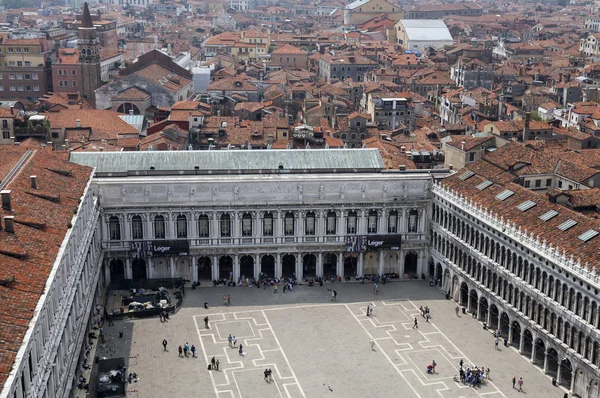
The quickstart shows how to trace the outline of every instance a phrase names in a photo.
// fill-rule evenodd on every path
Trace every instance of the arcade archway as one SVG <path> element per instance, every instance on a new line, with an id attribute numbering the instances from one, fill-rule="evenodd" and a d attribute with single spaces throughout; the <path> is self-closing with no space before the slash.
<path id="1" fill-rule="evenodd" d="M 122 260 L 118 259 L 112 259 L 110 262 L 110 275 L 111 281 L 120 281 L 124 279 L 125 279 L 125 270 L 124 265 Z"/>
<path id="2" fill-rule="evenodd" d="M 286 277 L 289 278 L 295 275 L 296 267 L 296 257 L 291 254 L 287 254 L 283 256 L 282 261 L 282 277 Z"/>
<path id="3" fill-rule="evenodd" d="M 212 262 L 210 258 L 205 256 L 199 258 L 197 264 L 198 276 L 198 280 L 212 280 Z"/>
<path id="4" fill-rule="evenodd" d="M 357 274 L 358 256 L 358 255 L 354 253 L 355 254 L 349 254 L 345 256 L 344 261 L 344 266 L 343 271 L 344 277 L 354 278 Z"/>
<path id="5" fill-rule="evenodd" d="M 333 253 L 328 253 L 323 255 L 323 276 L 326 278 L 337 275 L 337 255 Z"/>
<path id="6" fill-rule="evenodd" d="M 253 279 L 254 277 L 254 259 L 251 255 L 246 255 L 241 257 L 240 262 L 240 276 L 244 279 L 249 278 Z"/>
<path id="7" fill-rule="evenodd" d="M 135 258 L 132 262 L 132 279 L 137 280 L 143 279 L 147 279 L 147 270 L 146 261 L 140 258 Z"/>
<path id="8" fill-rule="evenodd" d="M 221 279 L 225 279 L 229 280 L 233 278 L 233 259 L 229 256 L 222 256 L 219 260 L 219 278 Z"/>
<path id="9" fill-rule="evenodd" d="M 261 258 L 261 274 L 262 274 L 268 278 L 274 278 L 275 276 L 275 258 L 271 255 L 266 255 Z"/>
<path id="10" fill-rule="evenodd" d="M 315 254 L 307 254 L 303 256 L 303 273 L 304 277 L 309 278 L 315 278 L 316 276 L 316 268 L 317 259 Z"/>
<path id="11" fill-rule="evenodd" d="M 417 269 L 418 257 L 417 253 L 413 252 L 409 252 L 409 253 L 405 255 L 404 264 L 404 274 L 411 278 L 416 274 L 417 274 Z"/>

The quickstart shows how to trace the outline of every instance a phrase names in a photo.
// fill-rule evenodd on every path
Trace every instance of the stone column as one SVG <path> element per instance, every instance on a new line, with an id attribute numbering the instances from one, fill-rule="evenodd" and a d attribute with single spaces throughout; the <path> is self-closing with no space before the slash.
<path id="1" fill-rule="evenodd" d="M 240 230 L 240 223 L 241 223 L 238 211 L 235 211 L 234 214 L 233 226 L 232 231 L 232 242 L 234 243 L 238 242 L 241 235 Z M 234 267 L 235 269 L 235 264 Z"/>
<path id="2" fill-rule="evenodd" d="M 296 253 L 296 276 L 299 281 L 302 281 L 303 279 L 303 269 L 302 254 L 300 253 Z"/>
<path id="3" fill-rule="evenodd" d="M 518 349 L 519 354 L 523 354 L 524 342 L 524 329 L 521 329 L 520 340 L 519 351 Z"/>
<path id="4" fill-rule="evenodd" d="M 556 380 L 557 378 L 557 384 L 559 384 L 559 386 L 562 382 L 562 376 L 561 372 L 562 364 L 562 360 L 558 360 L 557 358 L 558 364 L 557 375 Z M 560 357 L 560 354 L 559 355 Z"/>
<path id="5" fill-rule="evenodd" d="M 198 282 L 198 273 L 197 260 L 197 256 L 191 255 L 190 257 L 189 255 L 190 266 L 192 278 L 192 282 Z"/>
<path id="6" fill-rule="evenodd" d="M 148 240 L 152 240 L 154 237 L 152 229 L 153 225 L 153 219 L 149 214 L 146 218 L 146 216 L 142 216 L 143 227 L 144 233 L 143 237 Z"/>
<path id="7" fill-rule="evenodd" d="M 347 230 L 345 220 L 345 212 L 344 210 L 340 210 L 340 215 L 339 219 L 340 219 L 339 227 L 338 231 L 336 231 L 338 236 L 341 236 L 343 240 L 343 238 L 346 234 Z"/>
<path id="8" fill-rule="evenodd" d="M 174 256 L 170 256 L 169 258 L 170 276 L 171 278 L 175 278 L 175 260 Z"/>
<path id="9" fill-rule="evenodd" d="M 280 253 L 276 253 L 275 262 L 275 278 L 281 278 L 282 272 L 281 255 Z M 278 218 L 279 220 L 279 216 L 278 214 Z"/>
<path id="10" fill-rule="evenodd" d="M 381 275 L 383 274 L 384 266 L 384 257 L 385 253 L 383 249 L 382 249 L 378 251 L 379 260 L 378 269 L 378 274 Z"/>
<path id="11" fill-rule="evenodd" d="M 254 257 L 254 279 L 258 279 L 258 277 L 260 273 L 261 268 L 260 267 L 260 254 L 255 254 Z"/>
<path id="12" fill-rule="evenodd" d="M 152 279 L 153 277 L 153 262 L 151 257 L 149 257 L 147 263 L 147 275 L 148 279 Z"/>
<path id="13" fill-rule="evenodd" d="M 544 353 L 544 359 L 543 368 L 544 374 L 547 374 L 548 372 L 548 355 L 546 350 Z"/>
<path id="14" fill-rule="evenodd" d="M 323 275 L 323 266 L 322 261 L 323 253 L 321 252 L 317 252 L 319 253 L 316 253 L 317 258 L 316 269 L 316 276 L 318 277 L 322 277 Z"/>
<path id="15" fill-rule="evenodd" d="M 237 283 L 240 277 L 240 271 L 239 256 L 238 254 L 234 254 L 233 257 L 233 280 Z"/>
<path id="16" fill-rule="evenodd" d="M 194 212 L 191 212 L 189 216 L 190 221 L 188 239 L 194 239 L 194 240 L 198 238 L 197 224 L 196 215 Z"/>
<path id="17" fill-rule="evenodd" d="M 364 275 L 363 274 L 364 258 L 364 254 L 363 252 L 359 252 L 358 256 L 357 269 L 357 274 L 360 276 Z"/>
<path id="18" fill-rule="evenodd" d="M 344 268 L 343 259 L 343 252 L 338 252 L 337 255 L 337 260 L 336 273 L 338 276 L 342 276 L 343 274 L 343 266 Z"/>
<path id="19" fill-rule="evenodd" d="M 220 236 L 220 231 L 219 218 L 217 212 L 213 212 L 212 217 L 212 238 L 217 240 Z"/>
<path id="20" fill-rule="evenodd" d="M 165 224 L 165 235 L 166 239 L 175 239 L 176 235 L 175 232 L 173 215 L 172 211 L 167 214 L 167 218 Z"/>
<path id="21" fill-rule="evenodd" d="M 218 280 L 219 278 L 219 274 L 218 259 L 217 255 L 213 255 L 212 258 L 212 279 L 214 280 Z"/>
<path id="22" fill-rule="evenodd" d="M 131 260 L 130 258 L 126 258 L 125 278 L 128 279 L 132 279 L 132 269 Z"/>
<path id="23" fill-rule="evenodd" d="M 378 233 L 381 234 L 387 234 L 387 216 L 386 218 L 387 211 L 384 207 L 379 213 L 378 215 L 379 219 L 378 226 Z"/>
<path id="24" fill-rule="evenodd" d="M 360 221 L 358 226 L 357 227 L 357 234 L 361 235 L 365 235 L 367 230 L 366 214 L 366 210 L 364 208 L 360 210 Z"/>
<path id="25" fill-rule="evenodd" d="M 400 210 L 400 222 L 398 230 L 399 233 L 405 233 L 408 231 L 407 216 L 407 208 L 405 207 Z"/>

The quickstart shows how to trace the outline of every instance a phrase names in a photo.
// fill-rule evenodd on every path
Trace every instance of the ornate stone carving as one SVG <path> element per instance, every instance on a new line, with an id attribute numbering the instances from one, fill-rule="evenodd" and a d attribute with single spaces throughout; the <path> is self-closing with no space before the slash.
<path id="1" fill-rule="evenodd" d="M 146 186 L 144 189 L 144 199 L 147 203 L 149 201 L 150 191 L 150 187 Z"/>
<path id="2" fill-rule="evenodd" d="M 195 196 L 195 188 L 194 186 L 190 186 L 189 191 L 189 195 L 192 200 Z"/>
<path id="3" fill-rule="evenodd" d="M 366 187 L 367 186 L 363 185 L 361 187 L 361 196 L 364 200 L 366 197 Z"/>
<path id="4" fill-rule="evenodd" d="M 298 198 L 299 200 L 303 200 L 303 188 L 302 184 L 298 184 L 297 188 L 298 192 Z"/>
<path id="5" fill-rule="evenodd" d="M 345 199 L 345 189 L 346 191 L 345 185 L 342 184 L 340 188 L 340 195 L 341 199 Z"/>
<path id="6" fill-rule="evenodd" d="M 215 201 L 216 201 L 217 191 L 217 187 L 215 186 L 216 187 L 212 187 L 212 200 Z"/>
<path id="7" fill-rule="evenodd" d="M 173 188 L 170 186 L 168 186 L 167 191 L 167 200 L 170 201 L 171 201 L 172 196 L 173 192 Z"/>
<path id="8" fill-rule="evenodd" d="M 319 197 L 320 199 L 324 199 L 324 194 L 325 188 L 324 184 L 320 184 L 319 189 Z"/>
<path id="9" fill-rule="evenodd" d="M 388 188 L 386 184 L 383 184 L 382 190 L 382 192 L 383 190 L 382 195 L 384 199 L 387 197 L 387 192 Z"/>
<path id="10" fill-rule="evenodd" d="M 239 192 L 239 188 L 236 184 L 233 188 L 233 190 L 234 200 L 236 201 L 238 200 Z"/>
<path id="11" fill-rule="evenodd" d="M 127 192 L 126 186 L 123 186 L 121 190 L 122 201 L 125 202 L 126 202 Z"/>

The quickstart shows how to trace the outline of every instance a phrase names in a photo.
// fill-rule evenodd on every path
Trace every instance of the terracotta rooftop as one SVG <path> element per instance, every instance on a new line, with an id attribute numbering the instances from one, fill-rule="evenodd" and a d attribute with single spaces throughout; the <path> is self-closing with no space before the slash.
<path id="1" fill-rule="evenodd" d="M 58 112 L 50 112 L 46 114 L 51 124 L 52 128 L 77 128 L 77 120 L 80 119 L 82 128 L 92 128 L 92 134 L 89 140 L 110 139 L 118 139 L 117 135 L 139 135 L 139 131 L 120 118 L 117 113 L 109 110 L 83 109 L 79 110 L 71 109 L 66 109 Z"/>
<path id="2" fill-rule="evenodd" d="M 5 216 L 15 216 L 14 234 L 0 230 L 0 280 L 6 281 L 15 280 L 6 285 L 0 284 L 0 297 L 2 297 L 2 308 L 0 315 L 0 385 L 4 384 L 12 367 L 39 300 L 46 287 L 46 283 L 61 245 L 69 229 L 69 224 L 87 184 L 91 178 L 92 169 L 65 161 L 63 154 L 35 149 L 29 156 L 27 160 L 7 183 L 4 189 L 11 191 L 12 212 L 0 208 L 0 220 Z M 15 167 L 18 160 L 26 153 L 25 148 L 0 147 L 0 156 L 3 160 L 0 170 Z M 37 192 L 59 199 L 55 202 L 30 194 L 32 190 L 29 176 L 36 175 L 38 183 Z M 61 170 L 70 174 L 54 172 L 49 170 Z"/>

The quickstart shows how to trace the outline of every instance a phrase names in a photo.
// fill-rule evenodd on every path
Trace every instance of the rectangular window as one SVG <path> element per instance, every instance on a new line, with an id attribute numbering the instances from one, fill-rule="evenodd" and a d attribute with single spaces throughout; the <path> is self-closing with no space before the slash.
<path id="1" fill-rule="evenodd" d="M 198 222 L 198 229 L 199 237 L 210 237 L 209 220 L 208 216 L 203 215 L 205 216 L 200 216 Z"/>
<path id="2" fill-rule="evenodd" d="M 118 219 L 115 218 L 117 217 L 111 217 L 111 219 L 109 223 L 110 237 L 111 240 L 120 240 L 120 227 Z"/>
<path id="3" fill-rule="evenodd" d="M 397 233 L 397 222 L 398 218 L 397 214 L 394 210 L 392 213 L 391 211 L 388 217 L 388 233 Z"/>
<path id="4" fill-rule="evenodd" d="M 8 52 L 11 53 L 15 52 L 14 51 L 14 49 L 12 48 L 8 48 Z"/>
<path id="5" fill-rule="evenodd" d="M 20 85 L 16 88 L 18 88 L 18 91 L 24 91 L 24 86 Z"/>
<path id="6" fill-rule="evenodd" d="M 155 239 L 164 239 L 165 237 L 165 222 L 163 217 L 161 216 L 157 216 L 154 221 L 154 225 Z"/>
<path id="7" fill-rule="evenodd" d="M 29 61 L 25 61 L 25 67 L 30 67 L 31 66 L 31 62 Z"/>
<path id="8" fill-rule="evenodd" d="M 3 139 L 9 139 L 10 137 L 10 132 L 6 131 L 3 131 L 2 134 L 3 135 Z"/>
<path id="9" fill-rule="evenodd" d="M 9 74 L 9 80 L 15 80 L 15 74 Z"/>
<path id="10" fill-rule="evenodd" d="M 347 234 L 356 234 L 357 226 L 357 217 L 356 213 L 352 212 L 351 211 L 348 215 L 347 222 Z"/>
<path id="11" fill-rule="evenodd" d="M 24 74 L 24 76 L 25 80 L 29 80 L 31 79 L 31 75 L 29 74 Z"/>
<path id="12" fill-rule="evenodd" d="M 546 185 L 547 187 L 551 186 L 552 182 L 552 179 L 550 178 L 546 180 Z"/>
<path id="13" fill-rule="evenodd" d="M 23 53 L 29 53 L 30 52 L 29 48 L 23 48 Z"/>
<path id="14" fill-rule="evenodd" d="M 16 91 L 16 86 L 12 85 L 10 87 L 10 91 Z"/>
<path id="15" fill-rule="evenodd" d="M 475 160 L 475 153 L 469 153 L 469 161 L 471 161 L 471 162 Z"/>
<path id="16" fill-rule="evenodd" d="M 524 183 L 524 187 L 529 188 L 530 186 L 530 181 L 528 180 L 527 179 Z"/>
<path id="17" fill-rule="evenodd" d="M 266 236 L 273 236 L 273 219 L 272 215 L 268 214 L 270 215 L 265 215 L 263 219 L 263 235 Z"/>
<path id="18" fill-rule="evenodd" d="M 62 75 L 62 70 L 60 69 L 58 69 L 58 75 Z"/>
<path id="19" fill-rule="evenodd" d="M 562 188 L 563 186 L 563 182 L 559 180 L 558 183 L 558 188 Z"/>
<path id="20" fill-rule="evenodd" d="M 40 89 L 39 85 L 34 85 L 33 88 L 34 91 L 40 91 Z"/>
<path id="21" fill-rule="evenodd" d="M 77 81 L 73 80 L 75 81 L 72 81 L 72 85 L 73 87 L 77 87 Z"/>
<path id="22" fill-rule="evenodd" d="M 179 239 L 183 239 L 187 238 L 187 218 L 184 216 L 178 216 L 176 221 L 177 231 L 177 238 Z"/>
<path id="23" fill-rule="evenodd" d="M 253 236 L 252 235 L 252 218 L 249 216 L 243 216 L 242 221 L 242 236 L 247 237 Z"/>
<path id="24" fill-rule="evenodd" d="M 72 75 L 76 75 L 76 71 L 74 68 L 72 71 Z"/>
<path id="25" fill-rule="evenodd" d="M 31 86 L 27 85 L 25 87 L 26 92 L 27 91 L 31 91 Z"/>
<path id="26" fill-rule="evenodd" d="M 9 66 L 15 66 L 15 61 L 10 61 L 8 62 Z"/>
<path id="27" fill-rule="evenodd" d="M 2 85 L 0 85 L 0 91 L 4 91 L 4 86 Z"/>
<path id="28" fill-rule="evenodd" d="M 377 233 L 377 213 L 375 212 L 370 212 L 368 218 L 368 233 Z"/>
<path id="29" fill-rule="evenodd" d="M 18 72 L 17 76 L 16 74 L 17 80 L 23 80 L 23 74 L 19 74 Z"/>
<path id="30" fill-rule="evenodd" d="M 230 219 L 229 217 L 223 217 L 220 219 L 220 223 L 221 237 L 229 237 L 231 236 Z"/>
<path id="31" fill-rule="evenodd" d="M 336 233 L 336 215 L 334 212 L 330 212 L 327 214 L 326 223 L 326 234 L 329 235 L 335 235 Z"/>
<path id="32" fill-rule="evenodd" d="M 537 188 L 541 187 L 541 180 L 537 179 L 535 181 L 535 187 Z"/>
<path id="33" fill-rule="evenodd" d="M 37 73 L 33 73 L 32 75 L 32 79 L 34 80 L 38 80 L 39 78 Z"/>
<path id="34" fill-rule="evenodd" d="M 284 222 L 284 234 L 287 236 L 293 236 L 294 234 L 294 227 L 295 217 L 291 216 L 286 216 Z"/>
<path id="35" fill-rule="evenodd" d="M 17 66 L 22 67 L 23 66 L 23 62 L 21 61 L 17 61 Z"/>
<path id="36" fill-rule="evenodd" d="M 134 240 L 139 240 L 143 239 L 143 233 L 142 222 L 141 217 L 137 216 L 132 218 L 132 236 Z"/>
<path id="37" fill-rule="evenodd" d="M 315 218 L 314 214 L 310 213 L 306 215 L 305 224 L 305 234 L 308 235 L 315 235 Z"/>
<path id="38" fill-rule="evenodd" d="M 22 51 L 22 49 L 20 48 L 16 48 L 16 53 L 21 53 Z"/>

